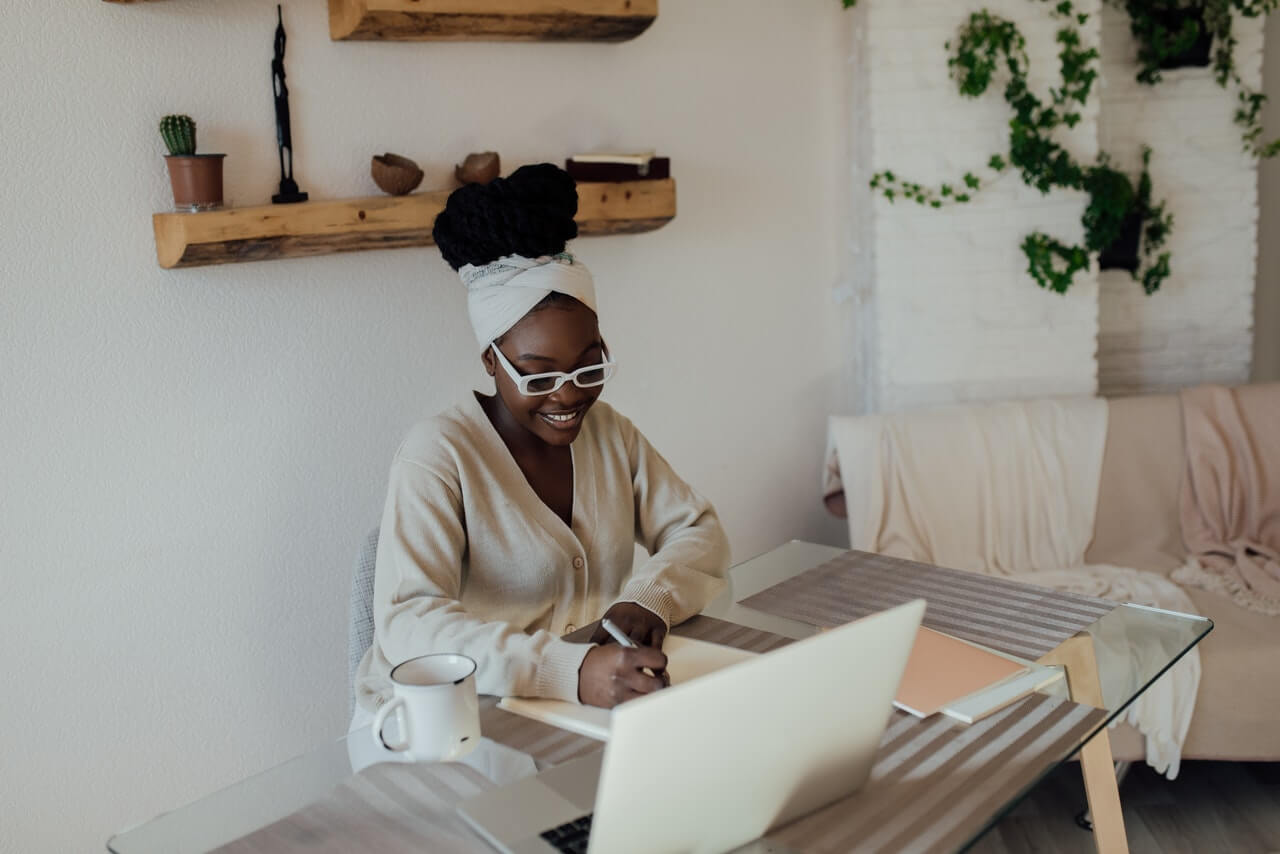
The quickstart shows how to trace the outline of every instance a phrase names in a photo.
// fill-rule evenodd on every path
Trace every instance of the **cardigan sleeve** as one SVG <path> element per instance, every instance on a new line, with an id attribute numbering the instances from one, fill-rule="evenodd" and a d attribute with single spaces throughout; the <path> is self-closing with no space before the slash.
<path id="1" fill-rule="evenodd" d="M 511 623 L 478 619 L 466 611 L 459 601 L 467 537 L 457 479 L 414 460 L 398 457 L 392 468 L 377 554 L 374 590 L 375 641 L 390 664 L 429 653 L 450 652 L 467 655 L 477 662 L 477 691 L 500 696 L 548 697 L 578 703 L 578 670 L 592 645 L 567 642 L 542 629 L 529 635 Z"/>
<path id="2" fill-rule="evenodd" d="M 670 626 L 684 621 L 700 612 L 724 587 L 730 552 L 727 538 L 712 504 L 680 478 L 668 463 L 627 419 L 618 416 L 630 459 L 635 503 L 635 540 L 650 553 L 650 558 L 637 568 L 615 601 L 634 602 L 657 614 Z"/>

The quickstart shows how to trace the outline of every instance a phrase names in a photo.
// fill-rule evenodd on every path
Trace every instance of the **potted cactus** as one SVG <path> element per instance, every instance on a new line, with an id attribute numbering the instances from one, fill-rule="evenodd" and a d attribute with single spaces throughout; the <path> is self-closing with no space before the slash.
<path id="1" fill-rule="evenodd" d="M 196 124 L 190 117 L 185 115 L 167 115 L 160 122 L 160 133 L 170 153 L 165 157 L 171 180 L 175 207 L 181 210 L 198 211 L 221 207 L 223 199 L 223 154 L 196 154 Z"/>

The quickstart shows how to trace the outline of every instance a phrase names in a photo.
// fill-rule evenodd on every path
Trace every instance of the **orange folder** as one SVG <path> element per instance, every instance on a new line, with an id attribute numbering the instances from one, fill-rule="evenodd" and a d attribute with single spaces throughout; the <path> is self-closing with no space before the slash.
<path id="1" fill-rule="evenodd" d="M 970 643 L 926 628 L 920 627 L 894 702 L 899 707 L 920 717 L 928 717 L 954 702 L 1028 670 L 1026 666 Z"/>

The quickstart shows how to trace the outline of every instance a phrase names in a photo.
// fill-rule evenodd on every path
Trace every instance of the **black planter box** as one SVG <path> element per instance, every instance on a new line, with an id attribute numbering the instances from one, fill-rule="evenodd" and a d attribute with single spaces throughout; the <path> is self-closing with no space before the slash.
<path id="1" fill-rule="evenodd" d="M 1212 42 L 1212 38 L 1204 19 L 1203 8 L 1188 7 L 1161 11 L 1152 13 L 1152 17 L 1169 32 L 1175 33 L 1180 31 L 1188 19 L 1194 20 L 1198 25 L 1199 35 L 1190 48 L 1181 54 L 1168 57 L 1161 62 L 1159 67 L 1163 70 L 1169 70 L 1188 67 L 1207 67 L 1210 63 Z"/>
<path id="2" fill-rule="evenodd" d="M 1124 217 L 1120 232 L 1115 241 L 1100 252 L 1099 261 L 1101 270 L 1122 269 L 1132 274 L 1136 272 L 1140 265 L 1139 251 L 1142 231 L 1143 219 L 1141 210 L 1133 210 Z"/>

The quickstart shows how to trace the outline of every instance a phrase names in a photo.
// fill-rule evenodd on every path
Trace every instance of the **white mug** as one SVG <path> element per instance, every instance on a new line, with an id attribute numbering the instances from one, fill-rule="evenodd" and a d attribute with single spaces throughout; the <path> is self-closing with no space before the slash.
<path id="1" fill-rule="evenodd" d="M 467 656 L 445 653 L 421 656 L 400 663 L 390 673 L 395 695 L 379 708 L 372 725 L 373 740 L 378 747 L 401 754 L 408 760 L 429 762 L 457 760 L 470 752 L 479 743 L 480 733 L 477 692 L 475 685 L 476 662 Z M 399 739 L 389 741 L 383 731 L 386 719 L 395 713 Z"/>

